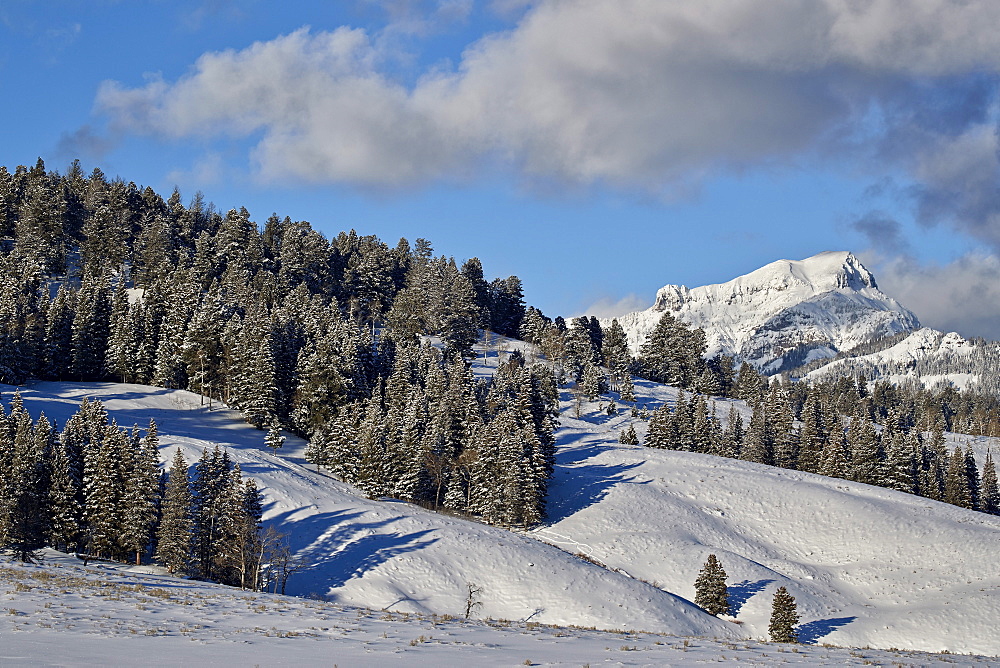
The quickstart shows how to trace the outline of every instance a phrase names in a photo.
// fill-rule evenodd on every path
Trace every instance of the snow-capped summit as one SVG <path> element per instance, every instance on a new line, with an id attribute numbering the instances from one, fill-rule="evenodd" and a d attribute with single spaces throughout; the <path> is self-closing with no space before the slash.
<path id="1" fill-rule="evenodd" d="M 850 349 L 862 343 L 919 327 L 917 316 L 880 291 L 872 273 L 849 251 L 822 252 L 804 260 L 779 260 L 728 282 L 689 289 L 682 285 L 667 285 L 660 289 L 651 308 L 618 318 L 635 353 L 665 311 L 670 311 L 684 323 L 705 329 L 709 355 L 724 353 L 749 362 L 768 372 L 774 372 Z"/>

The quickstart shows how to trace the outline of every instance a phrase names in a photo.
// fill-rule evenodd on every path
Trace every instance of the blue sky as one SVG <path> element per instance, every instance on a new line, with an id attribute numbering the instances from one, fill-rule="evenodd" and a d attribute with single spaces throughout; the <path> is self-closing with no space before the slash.
<path id="1" fill-rule="evenodd" d="M 724 281 L 779 258 L 800 259 L 825 250 L 854 250 L 874 272 L 882 288 L 935 327 L 1000 339 L 1000 167 L 997 142 L 1000 2 L 787 0 L 569 2 L 565 0 L 407 0 L 273 3 L 262 0 L 38 2 L 3 0 L 0 6 L 0 121 L 5 129 L 0 165 L 32 164 L 39 157 L 62 171 L 72 159 L 168 194 L 176 185 L 187 199 L 199 190 L 221 210 L 245 205 L 259 223 L 273 212 L 309 222 L 329 236 L 349 227 L 386 240 L 429 238 L 439 254 L 481 258 L 488 276 L 520 275 L 528 300 L 550 315 L 609 314 L 647 307 L 663 283 L 695 285 Z"/>

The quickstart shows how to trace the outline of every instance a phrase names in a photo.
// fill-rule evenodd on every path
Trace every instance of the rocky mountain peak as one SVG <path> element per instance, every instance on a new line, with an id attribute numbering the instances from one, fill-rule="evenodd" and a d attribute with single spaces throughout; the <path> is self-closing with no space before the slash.
<path id="1" fill-rule="evenodd" d="M 820 357 L 828 357 L 866 341 L 919 327 L 917 317 L 879 289 L 874 277 L 855 255 L 846 251 L 830 251 L 801 260 L 779 260 L 725 283 L 692 288 L 681 285 L 666 285 L 658 291 L 654 305 L 645 311 L 628 314 L 619 319 L 636 351 L 664 312 L 669 310 L 686 323 L 705 330 L 710 354 L 724 353 L 752 363 L 766 371 L 774 372 Z"/>

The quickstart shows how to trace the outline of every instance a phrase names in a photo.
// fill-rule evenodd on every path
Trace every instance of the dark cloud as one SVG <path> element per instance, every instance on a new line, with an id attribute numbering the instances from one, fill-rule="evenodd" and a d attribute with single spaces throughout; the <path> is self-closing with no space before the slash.
<path id="1" fill-rule="evenodd" d="M 898 254 L 905 253 L 909 248 L 909 244 L 902 232 L 902 226 L 898 221 L 882 212 L 873 211 L 852 223 L 853 228 L 864 235 L 875 250 L 892 254 Z"/>
<path id="2" fill-rule="evenodd" d="M 85 125 L 70 133 L 63 133 L 56 145 L 55 150 L 58 157 L 66 159 L 86 159 L 98 161 L 118 145 L 116 140 L 97 131 L 91 125 Z"/>

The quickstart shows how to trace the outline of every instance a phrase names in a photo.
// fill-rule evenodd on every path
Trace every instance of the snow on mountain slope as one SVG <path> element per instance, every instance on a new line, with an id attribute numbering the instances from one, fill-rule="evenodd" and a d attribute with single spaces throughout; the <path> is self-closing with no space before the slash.
<path id="1" fill-rule="evenodd" d="M 919 380 L 926 388 L 943 381 L 950 381 L 960 389 L 967 389 L 978 382 L 979 376 L 972 373 L 952 372 L 936 374 L 917 373 L 916 366 L 930 366 L 936 363 L 942 366 L 971 368 L 973 355 L 977 352 L 977 345 L 965 339 L 955 332 L 947 333 L 928 328 L 921 328 L 912 332 L 903 339 L 883 350 L 864 355 L 834 360 L 806 374 L 803 378 L 812 381 L 845 373 L 855 375 L 860 371 L 866 375 L 898 383 L 907 378 Z M 980 344 L 1000 349 L 1000 344 L 992 342 Z"/>
<path id="2" fill-rule="evenodd" d="M 482 587 L 480 616 L 609 629 L 635 629 L 674 634 L 737 638 L 743 635 L 738 626 L 711 617 L 687 601 L 649 585 L 594 566 L 563 551 L 515 533 L 429 511 L 401 502 L 368 500 L 352 488 L 316 471 L 302 459 L 305 443 L 289 434 L 280 456 L 273 456 L 263 445 L 264 433 L 244 423 L 238 413 L 225 409 L 208 410 L 194 393 L 145 386 L 108 383 L 39 383 L 21 392 L 26 406 L 35 418 L 41 411 L 62 426 L 85 396 L 101 400 L 120 426 L 146 425 L 151 417 L 157 421 L 163 462 L 169 461 L 178 446 L 191 464 L 215 443 L 227 448 L 244 473 L 257 481 L 264 496 L 264 520 L 291 534 L 293 548 L 315 566 L 289 580 L 288 592 L 301 595 L 318 594 L 334 602 L 402 612 L 463 615 L 468 582 Z M 0 385 L 0 391 L 8 401 L 13 388 Z"/>
<path id="3" fill-rule="evenodd" d="M 665 312 L 670 311 L 684 323 L 705 329 L 709 355 L 724 353 L 752 363 L 770 373 L 818 358 L 829 357 L 867 341 L 918 327 L 916 316 L 879 290 L 873 276 L 852 253 L 842 251 L 821 253 L 801 261 L 779 260 L 729 282 L 690 289 L 684 286 L 668 285 L 658 291 L 654 305 L 647 310 L 628 314 L 617 318 L 627 334 L 631 348 L 636 352 Z"/>
<path id="4" fill-rule="evenodd" d="M 612 439 L 631 419 L 625 414 L 610 418 L 594 412 L 579 421 L 564 415 L 556 477 L 550 492 L 550 521 L 533 531 L 538 537 L 571 550 L 584 552 L 606 564 L 691 599 L 694 595 L 693 582 L 709 553 L 717 554 L 729 576 L 730 595 L 737 615 L 754 638 L 766 636 L 772 594 L 778 586 L 786 586 L 798 604 L 802 640 L 853 646 L 893 647 L 1000 654 L 1000 637 L 995 630 L 1000 613 L 1000 564 L 995 557 L 1000 541 L 1000 518 L 885 489 L 815 475 L 693 453 L 657 450 L 617 444 Z M 675 390 L 640 381 L 641 400 L 656 405 L 675 400 Z M 998 445 L 977 439 L 977 452 Z M 729 409 L 720 401 L 719 414 L 725 416 Z M 637 430 L 644 436 L 645 424 L 636 421 Z"/>

